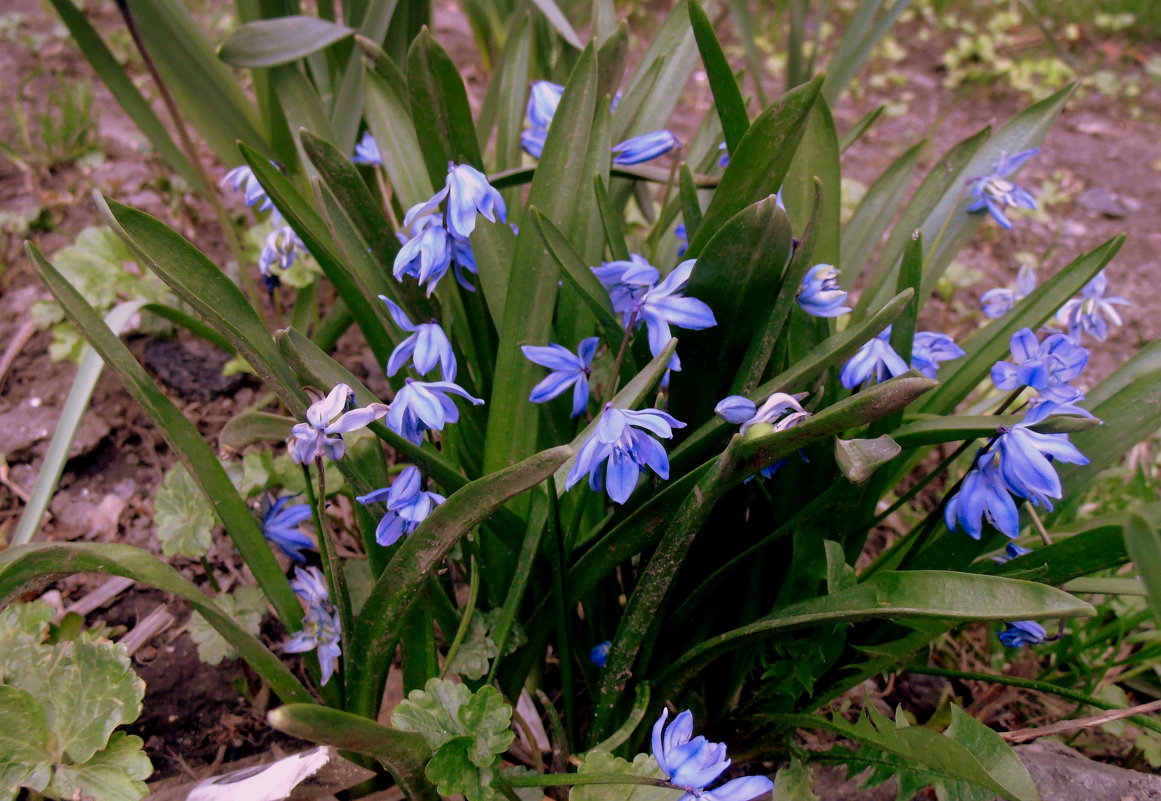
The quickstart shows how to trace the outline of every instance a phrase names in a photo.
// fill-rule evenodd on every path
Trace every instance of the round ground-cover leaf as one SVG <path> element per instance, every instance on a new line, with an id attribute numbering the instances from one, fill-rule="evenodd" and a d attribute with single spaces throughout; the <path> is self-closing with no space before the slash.
<path id="1" fill-rule="evenodd" d="M 165 556 L 179 555 L 195 559 L 205 556 L 212 544 L 212 531 L 216 522 L 211 505 L 183 465 L 179 463 L 170 470 L 154 497 L 155 520 L 157 524 L 157 536 Z"/>
<path id="2" fill-rule="evenodd" d="M 139 736 L 116 732 L 112 736 L 107 747 L 82 764 L 67 764 L 58 766 L 48 787 L 48 792 L 61 798 L 91 798 L 97 801 L 138 801 L 146 796 L 149 791 L 144 781 L 153 773 L 153 767 L 150 760 L 143 750 L 143 741 Z"/>
<path id="3" fill-rule="evenodd" d="M 45 789 L 51 777 L 51 758 L 45 748 L 48 732 L 44 708 L 39 701 L 27 692 L 12 686 L 0 685 L 0 720 L 4 720 L 4 726 L 0 728 L 0 794 L 12 788 L 26 787 L 39 791 Z"/>
<path id="4" fill-rule="evenodd" d="M 218 51 L 219 58 L 233 66 L 245 68 L 265 68 L 289 63 L 298 60 L 354 35 L 354 29 L 313 16 L 288 16 L 255 21 L 244 25 L 233 33 L 223 42 Z"/>

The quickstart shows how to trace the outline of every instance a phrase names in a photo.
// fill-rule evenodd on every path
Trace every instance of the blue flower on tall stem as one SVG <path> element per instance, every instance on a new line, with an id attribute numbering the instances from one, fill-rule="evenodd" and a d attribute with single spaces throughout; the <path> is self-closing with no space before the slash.
<path id="1" fill-rule="evenodd" d="M 811 268 L 804 277 L 796 299 L 799 306 L 809 315 L 826 318 L 836 317 L 851 311 L 850 307 L 844 305 L 849 294 L 839 286 L 838 280 L 839 272 L 830 264 L 818 264 Z"/>
<path id="2" fill-rule="evenodd" d="M 414 220 L 424 215 L 436 212 L 446 198 L 447 204 L 445 223 L 448 232 L 460 238 L 468 238 L 475 229 L 477 214 L 492 222 L 506 220 L 506 207 L 502 196 L 488 181 L 485 175 L 470 165 L 466 164 L 457 165 L 449 162 L 445 186 L 430 199 L 409 209 L 403 221 L 404 226 L 410 226 Z"/>
<path id="3" fill-rule="evenodd" d="M 1080 343 L 1085 332 L 1102 343 L 1108 337 L 1109 324 L 1120 326 L 1124 322 L 1114 307 L 1118 305 L 1132 305 L 1127 299 L 1117 296 L 1104 296 L 1109 284 L 1103 270 L 1083 288 L 1079 297 L 1068 300 L 1057 314 L 1057 323 L 1066 328 L 1073 339 Z"/>
<path id="4" fill-rule="evenodd" d="M 333 674 L 338 659 L 341 655 L 341 632 L 339 619 L 330 602 L 329 595 L 323 575 L 316 567 L 295 567 L 295 577 L 290 583 L 296 594 L 306 602 L 307 609 L 302 621 L 303 628 L 292 636 L 282 647 L 286 653 L 300 653 L 317 649 L 321 672 L 321 682 L 324 686 Z"/>
<path id="5" fill-rule="evenodd" d="M 600 337 L 590 337 L 581 341 L 575 354 L 562 346 L 551 343 L 546 346 L 521 346 L 524 356 L 536 364 L 549 368 L 552 372 L 532 389 L 529 400 L 536 403 L 543 403 L 559 396 L 572 387 L 573 391 L 573 406 L 571 415 L 575 417 L 583 414 L 588 404 L 589 394 L 588 379 L 591 373 L 591 365 L 600 341 Z"/>
<path id="6" fill-rule="evenodd" d="M 1041 342 L 1030 328 L 1024 328 L 1012 335 L 1009 348 L 1014 361 L 999 361 L 992 367 L 991 374 L 993 382 L 998 389 L 1009 391 L 1025 386 L 1032 388 L 1051 401 L 1058 403 L 1070 403 L 1081 397 L 1080 390 L 1068 383 L 1080 375 L 1087 363 L 1089 356 L 1088 350 L 1076 344 L 1072 338 L 1063 334 L 1051 334 Z"/>
<path id="7" fill-rule="evenodd" d="M 914 333 L 911 360 L 911 367 L 930 379 L 936 377 L 940 362 L 952 360 L 964 356 L 964 352 L 949 335 L 935 332 L 923 331 Z"/>
<path id="8" fill-rule="evenodd" d="M 972 469 L 966 475 L 958 493 L 949 498 L 944 509 L 944 518 L 949 531 L 962 530 L 974 539 L 979 540 L 982 534 L 984 520 L 1007 536 L 1014 538 L 1019 535 L 1019 511 L 999 471 L 999 467 L 994 452 L 985 452 L 978 457 Z"/>
<path id="9" fill-rule="evenodd" d="M 1044 628 L 1037 622 L 1028 620 L 1010 622 L 999 632 L 998 637 L 1003 645 L 1010 648 L 1041 644 L 1051 639 Z"/>
<path id="10" fill-rule="evenodd" d="M 352 162 L 356 164 L 365 165 L 381 165 L 382 161 L 381 154 L 376 141 L 370 132 L 365 131 L 360 141 L 356 145 Z"/>
<path id="11" fill-rule="evenodd" d="M 521 133 L 521 147 L 536 159 L 541 157 L 548 129 L 562 96 L 564 86 L 546 81 L 537 81 L 532 83 L 526 113 L 530 128 Z"/>
<path id="12" fill-rule="evenodd" d="M 353 408 L 354 392 L 345 384 L 340 383 L 334 387 L 327 396 L 311 404 L 306 411 L 306 422 L 294 424 L 288 444 L 292 458 L 296 463 L 309 464 L 324 455 L 334 461 L 341 459 L 345 452 L 345 443 L 340 435 L 362 428 L 387 414 L 390 407 L 381 403 L 374 403 L 362 408 Z"/>
<path id="13" fill-rule="evenodd" d="M 403 309 L 385 296 L 379 294 L 379 299 L 386 305 L 393 320 L 400 328 L 412 334 L 395 347 L 390 356 L 386 368 L 386 375 L 392 376 L 411 359 L 417 372 L 424 376 L 439 364 L 443 381 L 454 381 L 457 371 L 457 363 L 450 341 L 440 325 L 436 322 L 413 324 Z"/>
<path id="14" fill-rule="evenodd" d="M 437 215 L 424 215 L 414 219 L 411 225 L 412 237 L 405 240 L 393 263 L 393 276 L 400 282 L 404 276 L 410 276 L 426 287 L 426 295 L 430 296 L 440 280 L 450 267 L 455 249 L 454 238 L 440 223 Z"/>
<path id="15" fill-rule="evenodd" d="M 681 145 L 680 140 L 670 130 L 662 129 L 630 138 L 616 145 L 612 149 L 614 164 L 625 166 L 639 164 L 655 159 Z"/>
<path id="16" fill-rule="evenodd" d="M 693 719 L 690 710 L 682 711 L 667 727 L 668 709 L 664 709 L 652 728 L 651 745 L 652 754 L 668 780 L 675 786 L 687 792 L 677 801 L 693 801 L 698 798 L 713 801 L 746 801 L 773 790 L 773 782 L 765 776 L 752 776 L 737 778 L 712 790 L 704 789 L 719 777 L 731 764 L 725 744 L 709 742 L 704 736 L 693 737 Z"/>
<path id="17" fill-rule="evenodd" d="M 302 553 L 303 549 L 315 549 L 316 545 L 313 539 L 300 530 L 300 526 L 313 515 L 309 506 L 305 504 L 288 505 L 294 496 L 284 496 L 276 499 L 269 492 L 263 496 L 260 512 L 262 533 L 267 539 L 292 560 L 296 562 L 305 562 L 306 558 Z"/>
<path id="18" fill-rule="evenodd" d="M 840 372 L 840 383 L 850 391 L 860 386 L 880 383 L 888 378 L 902 375 L 910 369 L 907 364 L 890 345 L 891 325 L 874 338 L 865 343 L 853 357 L 845 363 Z"/>
<path id="19" fill-rule="evenodd" d="M 575 462 L 566 479 L 565 488 L 569 489 L 588 473 L 590 489 L 599 492 L 606 488 L 611 499 L 622 505 L 634 490 L 639 476 L 647 467 L 662 479 L 667 479 L 669 474 L 669 461 L 664 448 L 653 436 L 670 439 L 674 428 L 681 428 L 686 425 L 666 413 L 656 409 L 635 411 L 614 408 L 611 404 L 606 404 L 593 432 L 580 447 Z"/>
<path id="20" fill-rule="evenodd" d="M 273 205 L 265 190 L 254 174 L 251 167 L 247 165 L 243 165 L 234 168 L 227 172 L 219 185 L 224 186 L 231 184 L 234 191 L 242 193 L 246 204 L 260 211 L 271 209 Z"/>
<path id="21" fill-rule="evenodd" d="M 1010 229 L 1012 224 L 1003 210 L 1010 207 L 1019 207 L 1034 210 L 1038 207 L 1031 194 L 1007 179 L 1029 159 L 1037 153 L 1039 147 L 1000 159 L 992 172 L 972 180 L 971 196 L 975 199 L 966 210 L 970 212 L 977 212 L 985 210 L 1005 229 Z"/>
<path id="22" fill-rule="evenodd" d="M 1041 422 L 1057 410 L 1056 404 L 1045 403 L 1031 409 L 1022 421 L 999 435 L 995 445 L 1001 474 L 1008 489 L 1016 495 L 1027 499 L 1034 505 L 1050 510 L 1054 507 L 1049 498 L 1058 499 L 1062 497 L 1062 488 L 1059 477 L 1052 463 L 1058 461 L 1081 465 L 1087 464 L 1089 460 L 1072 444 L 1065 433 L 1046 434 L 1032 430 L 1031 426 Z"/>
<path id="23" fill-rule="evenodd" d="M 389 487 L 380 489 L 355 498 L 361 505 L 386 502 L 387 512 L 376 527 L 376 542 L 384 547 L 392 545 L 402 537 L 411 533 L 430 513 L 436 507 L 447 499 L 438 493 L 423 490 L 423 480 L 418 468 L 407 465 Z"/>
<path id="24" fill-rule="evenodd" d="M 459 418 L 459 410 L 449 395 L 454 394 L 465 398 L 475 405 L 484 404 L 483 400 L 472 396 L 460 386 L 451 382 L 422 382 L 407 378 L 404 385 L 395 396 L 385 420 L 387 427 L 417 445 L 422 442 L 423 432 L 427 430 L 442 430 L 447 423 L 456 423 Z"/>
<path id="25" fill-rule="evenodd" d="M 997 288 L 986 291 L 980 298 L 983 314 L 987 317 L 994 319 L 1000 317 L 1008 311 L 1018 302 L 1035 290 L 1037 283 L 1035 268 L 1031 263 L 1024 263 L 1018 272 L 1014 288 Z"/>

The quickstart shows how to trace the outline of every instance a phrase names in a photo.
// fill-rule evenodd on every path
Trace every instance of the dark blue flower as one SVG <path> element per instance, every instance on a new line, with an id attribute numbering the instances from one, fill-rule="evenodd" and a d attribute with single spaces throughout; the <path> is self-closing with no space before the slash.
<path id="1" fill-rule="evenodd" d="M 382 165 L 382 160 L 381 155 L 376 141 L 370 132 L 366 131 L 363 135 L 359 143 L 356 145 L 352 162 L 356 164 L 367 165 Z"/>
<path id="2" fill-rule="evenodd" d="M 992 381 L 998 389 L 1011 391 L 1024 386 L 1030 387 L 1046 398 L 1057 403 L 1070 403 L 1081 397 L 1080 391 L 1068 383 L 1081 374 L 1087 363 L 1089 356 L 1088 350 L 1080 346 L 1069 336 L 1062 334 L 1051 334 L 1041 342 L 1029 328 L 1024 328 L 1012 335 L 1009 345 L 1014 362 L 1000 361 L 994 365 L 991 372 Z"/>
<path id="3" fill-rule="evenodd" d="M 389 428 L 415 444 L 420 444 L 425 430 L 442 430 L 447 423 L 456 423 L 459 418 L 459 410 L 448 395 L 454 394 L 465 398 L 475 405 L 484 404 L 483 400 L 472 396 L 463 388 L 452 382 L 422 382 L 407 378 L 404 385 L 395 396 L 385 421 Z"/>
<path id="4" fill-rule="evenodd" d="M 861 385 L 879 383 L 891 377 L 902 375 L 910 369 L 907 364 L 894 350 L 889 343 L 892 327 L 888 326 L 885 330 L 863 345 L 855 355 L 845 363 L 840 372 L 840 382 L 846 388 L 852 390 Z"/>
<path id="5" fill-rule="evenodd" d="M 591 372 L 591 365 L 600 341 L 599 337 L 590 337 L 581 341 L 575 354 L 562 346 L 551 343 L 547 346 L 521 346 L 522 352 L 529 360 L 553 371 L 532 389 L 529 401 L 543 403 L 559 396 L 572 387 L 573 391 L 572 417 L 583 414 L 588 404 L 589 394 L 588 378 Z"/>
<path id="6" fill-rule="evenodd" d="M 662 129 L 630 138 L 613 147 L 614 163 L 618 165 L 635 165 L 657 158 L 682 144 L 679 139 L 669 130 Z"/>
<path id="7" fill-rule="evenodd" d="M 972 469 L 967 473 L 958 493 L 949 499 L 944 510 L 945 522 L 950 531 L 962 530 L 974 539 L 980 539 L 984 520 L 1009 537 L 1016 538 L 1019 533 L 1019 515 L 1017 507 L 1000 473 L 995 453 L 987 452 L 978 457 Z"/>
<path id="8" fill-rule="evenodd" d="M 286 496 L 276 499 L 270 493 L 266 493 L 263 498 L 260 513 L 262 518 L 261 529 L 264 536 L 294 562 L 305 562 L 307 558 L 301 553 L 302 549 L 316 549 L 315 541 L 300 530 L 299 526 L 313 515 L 309 506 L 305 504 L 288 505 L 294 496 Z"/>
<path id="9" fill-rule="evenodd" d="M 731 763 L 724 743 L 712 743 L 703 736 L 692 737 L 693 719 L 690 710 L 682 711 L 667 727 L 668 709 L 664 709 L 652 728 L 651 751 L 665 776 L 673 785 L 686 791 L 679 801 L 693 801 L 698 798 L 713 801 L 746 801 L 773 790 L 773 783 L 767 777 L 755 776 L 738 778 L 712 790 L 704 789 L 722 774 Z"/>
<path id="10" fill-rule="evenodd" d="M 1032 549 L 1025 548 L 1016 544 L 1015 542 L 1010 542 L 1006 545 L 1004 554 L 995 556 L 992 559 L 998 564 L 1003 564 L 1015 558 L 1032 553 Z"/>
<path id="11" fill-rule="evenodd" d="M 1050 639 L 1044 628 L 1038 622 L 1027 620 L 1010 622 L 999 632 L 998 637 L 1001 643 L 1006 647 L 1013 648 L 1024 646 L 1042 644 Z"/>
<path id="12" fill-rule="evenodd" d="M 1031 263 L 1025 263 L 1019 270 L 1014 288 L 998 288 L 989 290 L 982 295 L 980 299 L 984 315 L 994 319 L 1000 317 L 1008 311 L 1020 300 L 1027 296 L 1036 288 L 1037 280 L 1035 269 Z"/>
<path id="13" fill-rule="evenodd" d="M 939 363 L 964 356 L 964 352 L 949 335 L 935 332 L 923 331 L 914 333 L 911 360 L 911 367 L 915 369 L 928 378 L 935 378 L 937 374 Z"/>
<path id="14" fill-rule="evenodd" d="M 605 641 L 593 647 L 590 652 L 589 657 L 591 662 L 599 668 L 606 668 L 610 648 L 611 646 L 611 641 Z"/>
<path id="15" fill-rule="evenodd" d="M 411 334 L 394 349 L 389 358 L 386 368 L 386 375 L 392 376 L 411 359 L 417 372 L 424 376 L 439 364 L 443 381 L 454 381 L 457 371 L 457 363 L 450 341 L 440 325 L 436 322 L 413 324 L 402 308 L 381 294 L 379 298 L 386 305 L 392 318 L 399 327 Z"/>
<path id="16" fill-rule="evenodd" d="M 1057 322 L 1068 330 L 1069 335 L 1079 343 L 1085 333 L 1102 342 L 1107 338 L 1110 323 L 1115 326 L 1122 326 L 1122 319 L 1114 306 L 1119 305 L 1132 305 L 1127 299 L 1116 296 L 1106 297 L 1107 279 L 1102 271 L 1082 289 L 1080 297 L 1070 299 L 1057 314 Z"/>
<path id="17" fill-rule="evenodd" d="M 1038 147 L 1000 160 L 991 173 L 972 179 L 971 195 L 975 200 L 966 208 L 970 212 L 987 211 L 1004 229 L 1010 229 L 1013 225 L 1003 212 L 1004 208 L 1019 207 L 1033 210 L 1037 208 L 1036 200 L 1028 192 L 1006 179 L 1019 169 L 1024 163 L 1038 152 Z"/>
<path id="18" fill-rule="evenodd" d="M 409 535 L 430 513 L 436 507 L 447 499 L 438 493 L 423 490 L 423 478 L 415 466 L 407 466 L 389 487 L 380 489 L 356 498 L 360 504 L 386 503 L 387 512 L 378 524 L 376 531 L 376 542 L 383 547 L 392 545 L 405 535 Z"/>
<path id="19" fill-rule="evenodd" d="M 847 299 L 847 292 L 841 288 L 838 282 L 839 272 L 830 264 L 818 264 L 811 268 L 804 277 L 796 299 L 799 306 L 807 313 L 813 316 L 826 318 L 835 317 L 850 312 L 851 308 L 844 305 Z"/>
<path id="20" fill-rule="evenodd" d="M 593 432 L 580 447 L 575 462 L 566 479 L 566 490 L 575 485 L 584 475 L 588 473 L 590 488 L 598 492 L 607 487 L 608 494 L 614 502 L 623 504 L 634 490 L 639 476 L 648 467 L 662 479 L 667 479 L 669 474 L 668 458 L 663 446 L 649 434 L 667 439 L 672 438 L 672 429 L 684 427 L 683 423 L 664 412 L 654 409 L 636 411 L 613 408 L 611 404 L 606 404 Z"/>

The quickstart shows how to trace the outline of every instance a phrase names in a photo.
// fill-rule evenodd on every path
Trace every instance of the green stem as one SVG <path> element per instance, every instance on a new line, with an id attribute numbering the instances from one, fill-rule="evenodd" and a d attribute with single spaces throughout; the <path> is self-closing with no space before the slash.
<path id="1" fill-rule="evenodd" d="M 350 653 L 349 641 L 354 625 L 349 593 L 342 562 L 337 553 L 337 548 L 326 515 L 326 498 L 325 469 L 322 456 L 315 458 L 315 466 L 318 477 L 318 493 L 316 497 L 306 465 L 303 465 L 306 492 L 312 509 L 318 537 L 320 556 L 327 579 L 332 602 L 339 614 L 341 633 L 341 645 L 344 655 Z"/>
<path id="2" fill-rule="evenodd" d="M 543 775 L 506 776 L 503 779 L 512 787 L 547 787 L 616 784 L 646 785 L 680 790 L 667 780 L 654 778 L 621 774 L 545 774 Z"/>
<path id="3" fill-rule="evenodd" d="M 548 518 L 549 538 L 545 545 L 551 568 L 551 576 L 554 605 L 554 612 L 565 714 L 568 727 L 568 737 L 567 750 L 571 750 L 572 744 L 576 742 L 576 715 L 571 642 L 568 632 L 567 611 L 570 605 L 566 593 L 565 574 L 566 544 L 560 522 L 559 509 L 554 479 L 548 478 L 548 495 L 550 506 Z"/>
<path id="4" fill-rule="evenodd" d="M 626 324 L 623 338 L 618 351 L 609 380 L 609 388 L 602 400 L 602 409 L 605 402 L 614 397 L 618 388 L 620 370 L 633 335 L 638 313 L 635 307 L 629 314 Z"/>
<path id="5" fill-rule="evenodd" d="M 441 679 L 446 675 L 468 633 L 477 602 L 480 582 L 478 565 L 476 560 L 473 556 L 470 561 L 470 568 L 471 574 L 470 578 L 469 595 L 456 632 L 450 645 L 442 668 L 439 675 Z"/>

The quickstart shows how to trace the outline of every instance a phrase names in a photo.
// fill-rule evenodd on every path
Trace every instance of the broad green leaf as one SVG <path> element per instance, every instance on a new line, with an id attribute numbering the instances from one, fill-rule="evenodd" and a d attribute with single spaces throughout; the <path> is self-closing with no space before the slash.
<path id="1" fill-rule="evenodd" d="M 46 792 L 61 798 L 92 798 L 96 801 L 138 801 L 148 795 L 149 789 L 145 782 L 153 773 L 153 765 L 143 749 L 144 742 L 140 737 L 116 731 L 109 741 L 107 747 L 82 764 L 67 764 L 58 767 Z"/>
<path id="2" fill-rule="evenodd" d="M 1124 529 L 1124 534 L 1126 549 L 1147 589 L 1150 607 L 1156 620 L 1161 622 L 1161 535 L 1156 526 L 1143 516 L 1134 512 L 1129 512 L 1127 524 Z"/>
<path id="3" fill-rule="evenodd" d="M 581 775 L 615 776 L 619 775 L 662 779 L 666 778 L 654 757 L 647 754 L 637 754 L 631 763 L 604 750 L 593 749 L 585 753 L 576 772 Z M 569 801 L 674 801 L 679 798 L 682 791 L 663 787 L 626 784 L 595 784 L 576 786 L 570 790 Z"/>
<path id="4" fill-rule="evenodd" d="M 729 365 L 740 364 L 754 340 L 762 332 L 773 301 L 782 290 L 783 271 L 791 250 L 792 237 L 790 220 L 771 195 L 738 212 L 709 240 L 697 259 L 684 294 L 706 303 L 713 312 L 718 324 L 703 331 L 681 332 L 682 356 L 688 365 L 720 364 Z M 733 377 L 728 369 L 711 371 L 692 369 L 671 376 L 673 413 L 680 420 L 707 419 L 716 403 L 728 394 Z"/>
<path id="5" fill-rule="evenodd" d="M 810 109 L 803 134 L 782 184 L 784 204 L 792 221 L 794 235 L 801 238 L 812 215 L 812 210 L 817 191 L 815 181 L 821 182 L 821 195 L 822 207 L 812 224 L 815 239 L 813 262 L 840 265 L 841 187 L 838 138 L 830 108 L 820 96 Z"/>
<path id="6" fill-rule="evenodd" d="M 23 786 L 38 791 L 43 791 L 52 777 L 52 757 L 46 749 L 48 738 L 48 727 L 44 708 L 38 699 L 23 690 L 5 684 L 0 684 L 0 718 L 6 723 L 0 730 L 0 793 Z"/>
<path id="7" fill-rule="evenodd" d="M 206 497 L 213 500 L 215 513 L 274 607 L 281 620 L 288 626 L 297 626 L 302 616 L 300 605 L 251 512 L 234 488 L 212 449 L 204 440 L 194 424 L 160 391 L 124 345 L 33 245 L 28 245 L 27 250 L 42 279 L 73 321 L 85 334 L 93 347 L 124 382 L 127 390 L 158 427 L 170 446 L 198 483 Z M 305 405 L 300 399 L 296 401 L 299 408 Z M 278 682 L 285 691 L 288 685 Z"/>
<path id="8" fill-rule="evenodd" d="M 250 445 L 264 441 L 276 441 L 289 439 L 292 426 L 298 421 L 293 418 L 266 412 L 246 412 L 230 419 L 223 428 L 219 436 L 219 444 L 229 451 L 240 451 Z"/>
<path id="9" fill-rule="evenodd" d="M 424 775 L 424 768 L 431 756 L 431 750 L 420 735 L 385 727 L 370 719 L 338 710 L 310 704 L 291 704 L 274 709 L 267 717 L 275 729 L 299 738 L 370 756 L 376 759 L 390 772 L 397 783 L 411 801 L 439 801 L 440 797 Z"/>
<path id="10" fill-rule="evenodd" d="M 896 457 L 901 451 L 901 446 L 889 435 L 885 434 L 873 439 L 856 439 L 846 440 L 836 437 L 835 444 L 836 461 L 845 478 L 854 483 L 861 483 L 867 480 L 876 469 Z"/>
<path id="11" fill-rule="evenodd" d="M 182 464 L 178 462 L 167 474 L 154 496 L 154 507 L 157 536 L 164 554 L 170 557 L 178 555 L 194 559 L 206 556 L 212 544 L 212 531 L 215 524 L 212 505 Z"/>
<path id="12" fill-rule="evenodd" d="M 126 113 L 170 167 L 176 169 L 188 183 L 206 193 L 216 191 L 216 187 L 204 185 L 201 174 L 190 163 L 137 87 L 86 17 L 71 0 L 49 0 L 68 29 L 77 47 Z"/>
<path id="13" fill-rule="evenodd" d="M 307 702 L 313 701 L 310 694 L 278 658 L 255 638 L 245 632 L 228 616 L 221 613 L 205 594 L 175 570 L 143 550 L 129 546 L 112 544 L 68 543 L 34 544 L 9 549 L 0 554 L 0 601 L 10 597 L 26 585 L 39 580 L 46 575 L 91 572 L 124 576 L 176 595 L 186 600 L 214 626 L 281 698 Z"/>
<path id="14" fill-rule="evenodd" d="M 919 157 L 926 145 L 925 139 L 907 150 L 885 170 L 872 184 L 857 207 L 852 217 L 843 228 L 841 242 L 841 275 L 843 284 L 853 287 L 874 250 L 879 244 L 890 222 L 898 212 L 899 202 L 914 172 Z"/>
<path id="15" fill-rule="evenodd" d="M 463 80 L 447 53 L 425 28 L 411 44 L 408 53 L 406 69 L 409 105 L 419 144 L 433 186 L 441 186 L 447 175 L 449 162 L 469 164 L 482 171 L 483 163 Z"/>
<path id="16" fill-rule="evenodd" d="M 284 16 L 247 23 L 236 30 L 218 47 L 218 55 L 221 60 L 236 67 L 249 68 L 266 68 L 291 63 L 326 48 L 355 34 L 353 29 L 313 16 Z"/>
<path id="17" fill-rule="evenodd" d="M 279 106 L 285 117 L 299 156 L 303 158 L 307 174 L 313 176 L 313 166 L 305 162 L 300 136 L 301 130 L 307 130 L 335 142 L 338 136 L 331 125 L 322 97 L 318 89 L 304 73 L 295 66 L 284 65 L 272 68 L 269 72 L 273 89 L 278 98 Z"/>
<path id="18" fill-rule="evenodd" d="M 690 242 L 686 258 L 696 258 L 722 226 L 739 211 L 762 198 L 775 194 L 782 184 L 805 130 L 810 111 L 817 97 L 821 83 L 821 78 L 789 92 L 754 120 L 739 144 L 706 211 L 697 233 Z"/>
<path id="19" fill-rule="evenodd" d="M 149 53 L 167 87 L 172 93 L 186 120 L 192 123 L 214 151 L 219 160 L 226 164 L 237 164 L 236 142 L 240 140 L 265 150 L 267 146 L 252 106 L 238 83 L 215 54 L 208 40 L 184 5 L 176 0 L 127 0 L 127 6 Z"/>
<path id="20" fill-rule="evenodd" d="M 367 123 L 376 141 L 390 185 L 398 197 L 403 208 L 408 208 L 429 198 L 434 194 L 433 185 L 425 166 L 423 154 L 414 126 L 397 124 L 400 119 L 410 119 L 405 76 L 388 57 L 384 56 L 376 63 L 376 71 L 367 71 L 366 109 Z"/>
<path id="21" fill-rule="evenodd" d="M 267 603 L 259 587 L 255 585 L 247 585 L 229 593 L 222 593 L 214 597 L 212 601 L 223 613 L 236 621 L 241 629 L 255 637 L 259 635 L 262 619 L 266 613 Z M 214 666 L 224 660 L 237 658 L 237 652 L 223 636 L 199 613 L 195 611 L 189 621 L 188 628 L 197 648 L 199 659 L 208 665 Z"/>
<path id="22" fill-rule="evenodd" d="M 779 769 L 774 781 L 774 788 L 773 801 L 820 801 L 819 796 L 814 793 L 812 786 L 813 773 L 807 765 L 796 758 L 792 758 L 789 767 Z"/>
<path id="23" fill-rule="evenodd" d="M 1095 614 L 1090 605 L 1052 587 L 1032 582 L 944 570 L 912 570 L 902 572 L 882 571 L 848 590 L 784 607 L 753 623 L 716 636 L 692 649 L 661 672 L 653 684 L 671 689 L 675 681 L 679 685 L 697 670 L 724 653 L 775 633 L 805 626 L 875 619 L 938 619 L 950 621 L 1037 619 Z"/>
<path id="24" fill-rule="evenodd" d="M 542 269 L 545 255 L 542 239 L 532 226 L 524 225 L 517 237 L 515 253 L 507 283 L 507 297 L 520 297 L 520 304 L 505 304 L 495 371 L 496 378 L 490 398 L 483 465 L 485 472 L 495 472 L 534 452 L 538 438 L 540 408 L 527 400 L 532 387 L 543 377 L 543 369 L 526 359 L 520 348 L 526 344 L 546 344 L 549 340 L 557 297 L 556 271 Z M 572 222 L 578 194 L 591 186 L 591 175 L 584 174 L 581 154 L 587 154 L 596 105 L 596 60 L 591 43 L 577 62 L 558 107 L 530 188 L 527 204 L 539 208 L 550 221 L 563 228 Z"/>
<path id="25" fill-rule="evenodd" d="M 398 640 L 398 626 L 437 565 L 463 536 L 490 516 L 508 500 L 544 480 L 572 455 L 572 448 L 561 446 L 534 455 L 520 463 L 467 484 L 449 496 L 445 503 L 435 508 L 398 548 L 387 569 L 377 582 L 365 604 L 352 637 L 348 657 L 352 663 L 366 666 L 361 674 L 356 674 L 348 685 L 348 708 L 371 715 L 377 709 L 391 655 Z"/>
<path id="26" fill-rule="evenodd" d="M 706 72 L 714 100 L 714 105 L 721 121 L 728 152 L 733 155 L 749 125 L 749 118 L 740 88 L 708 16 L 698 0 L 688 0 L 688 12 L 693 32 Z"/>

